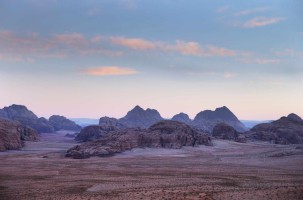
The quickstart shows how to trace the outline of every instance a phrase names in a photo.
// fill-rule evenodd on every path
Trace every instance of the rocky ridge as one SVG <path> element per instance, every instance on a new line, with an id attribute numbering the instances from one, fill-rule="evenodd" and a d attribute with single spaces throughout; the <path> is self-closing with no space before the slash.
<path id="1" fill-rule="evenodd" d="M 87 158 L 91 156 L 108 156 L 128 150 L 135 148 L 144 148 L 148 147 L 155 148 L 180 148 L 183 146 L 210 145 L 211 144 L 210 139 L 205 133 L 200 133 L 196 131 L 189 126 L 183 123 L 175 121 L 165 120 L 157 123 L 153 125 L 148 129 L 133 128 L 129 128 L 120 130 L 109 131 L 100 137 L 100 139 L 78 145 L 68 150 L 66 156 L 74 158 Z"/>
<path id="2" fill-rule="evenodd" d="M 257 140 L 268 141 L 277 144 L 303 144 L 303 120 L 298 116 L 294 114 L 291 114 L 286 117 L 282 117 L 279 119 L 270 123 L 265 123 L 254 126 L 250 131 L 246 133 L 247 137 L 248 137 L 253 140 Z"/>

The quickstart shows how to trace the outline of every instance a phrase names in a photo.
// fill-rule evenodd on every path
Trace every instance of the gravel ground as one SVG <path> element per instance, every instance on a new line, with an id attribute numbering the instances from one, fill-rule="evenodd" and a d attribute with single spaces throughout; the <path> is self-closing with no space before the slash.
<path id="1" fill-rule="evenodd" d="M 57 134 L 43 134 L 40 142 L 27 142 L 26 147 L 19 151 L 11 151 L 0 153 L 0 199 L 40 199 L 169 199 L 254 199 L 259 200 L 266 199 L 303 199 L 303 149 L 296 149 L 297 145 L 276 145 L 265 143 L 248 143 L 244 144 L 220 140 L 214 141 L 214 146 L 187 147 L 180 149 L 136 149 L 122 153 L 112 157 L 100 158 L 96 157 L 80 160 L 65 158 L 64 154 L 67 149 L 76 144 L 71 138 L 64 137 L 65 131 Z"/>

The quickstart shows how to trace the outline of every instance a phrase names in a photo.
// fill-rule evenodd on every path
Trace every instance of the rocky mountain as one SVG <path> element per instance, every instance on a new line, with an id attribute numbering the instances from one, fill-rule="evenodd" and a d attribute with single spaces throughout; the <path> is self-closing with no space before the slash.
<path id="1" fill-rule="evenodd" d="M 23 141 L 36 141 L 39 139 L 39 135 L 34 129 L 27 127 L 23 126 L 20 122 L 6 119 L 0 119 L 0 151 L 10 150 L 19 149 L 24 146 L 23 145 Z"/>
<path id="2" fill-rule="evenodd" d="M 266 123 L 260 124 L 254 127 L 248 132 L 246 133 L 247 137 L 248 137 L 254 140 L 258 140 L 269 141 L 278 144 L 303 144 L 303 123 L 302 119 L 298 116 L 294 114 L 291 114 L 286 117 L 282 117 L 279 119 L 270 123 Z"/>
<path id="3" fill-rule="evenodd" d="M 25 106 L 13 104 L 14 105 L 8 106 L 10 107 L 5 107 L 2 109 L 0 109 L 0 118 L 2 118 L 19 121 L 23 126 L 27 126 L 32 128 L 36 130 L 41 133 L 44 132 L 54 132 L 54 129 L 45 118 L 38 118 L 32 111 L 28 110 Z"/>
<path id="4" fill-rule="evenodd" d="M 181 112 L 181 113 L 174 115 L 171 120 L 182 122 L 186 124 L 191 125 L 192 123 L 192 121 L 187 114 Z"/>
<path id="5" fill-rule="evenodd" d="M 193 121 L 193 125 L 197 127 L 198 128 L 212 132 L 213 129 L 216 124 L 223 122 L 231 126 L 237 130 L 239 132 L 243 132 L 247 130 L 247 129 L 239 120 L 227 107 L 223 106 L 224 107 L 217 108 L 213 111 L 209 110 L 202 111 L 196 115 L 196 116 Z"/>
<path id="6" fill-rule="evenodd" d="M 303 121 L 301 117 L 293 113 L 290 114 L 286 117 L 295 121 L 302 122 Z"/>
<path id="7" fill-rule="evenodd" d="M 147 147 L 160 148 L 180 148 L 183 146 L 210 145 L 211 141 L 207 134 L 197 132 L 189 126 L 181 122 L 165 120 L 166 121 L 161 121 L 151 126 L 149 129 L 131 128 L 108 132 L 101 137 L 97 140 L 91 142 L 87 142 L 76 146 L 68 150 L 66 156 L 74 158 L 87 158 L 93 156 L 107 156 L 111 155 L 135 148 L 143 148 Z"/>
<path id="8" fill-rule="evenodd" d="M 78 125 L 74 122 L 70 120 L 63 116 L 56 115 L 52 115 L 49 119 L 49 124 L 53 126 L 55 131 L 64 130 L 79 131 L 81 130 L 81 126 Z"/>
<path id="9" fill-rule="evenodd" d="M 132 110 L 128 112 L 126 116 L 120 119 L 119 120 L 120 123 L 127 127 L 134 127 L 147 128 L 153 124 L 162 120 L 163 120 L 158 111 L 154 109 L 149 109 L 149 108 L 145 110 L 143 109 L 139 106 L 135 106 Z"/>

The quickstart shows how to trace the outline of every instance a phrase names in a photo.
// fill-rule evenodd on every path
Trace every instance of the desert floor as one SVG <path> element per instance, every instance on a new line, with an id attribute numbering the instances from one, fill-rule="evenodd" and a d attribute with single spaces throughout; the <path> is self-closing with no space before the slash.
<path id="1" fill-rule="evenodd" d="M 136 149 L 111 157 L 101 158 L 97 157 L 81 160 L 65 158 L 65 151 L 70 147 L 76 144 L 71 138 L 64 137 L 65 133 L 43 134 L 40 142 L 27 142 L 26 147 L 19 151 L 0 152 L 0 199 L 11 199 L 15 200 L 28 199 L 154 199 L 246 199 L 254 200 L 271 199 L 303 199 L 303 149 L 295 145 L 287 146 L 264 143 L 254 143 L 250 142 L 245 144 L 219 140 L 214 140 L 214 146 L 186 147 L 178 150 L 170 149 Z"/>

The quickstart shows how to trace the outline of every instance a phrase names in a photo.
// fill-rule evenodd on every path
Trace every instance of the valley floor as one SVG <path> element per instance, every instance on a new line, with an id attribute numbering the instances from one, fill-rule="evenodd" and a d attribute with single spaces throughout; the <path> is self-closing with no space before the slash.
<path id="1" fill-rule="evenodd" d="M 71 138 L 64 137 L 64 133 L 57 134 L 43 134 L 40 142 L 27 142 L 26 147 L 19 151 L 12 151 L 0 153 L 0 199 L 94 199 L 248 199 L 252 200 L 273 199 L 303 199 L 303 149 L 293 145 L 287 146 L 264 143 L 249 143 L 245 144 L 219 140 L 214 140 L 214 146 L 187 147 L 180 149 L 136 149 L 111 157 L 100 158 L 96 157 L 82 160 L 69 159 L 64 156 L 67 149 L 76 144 Z"/>

